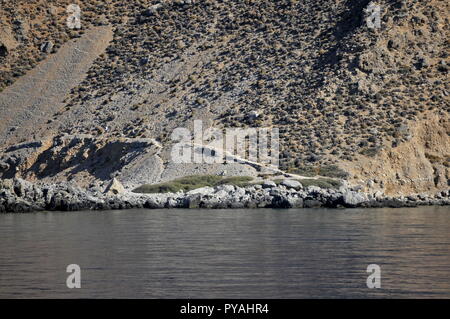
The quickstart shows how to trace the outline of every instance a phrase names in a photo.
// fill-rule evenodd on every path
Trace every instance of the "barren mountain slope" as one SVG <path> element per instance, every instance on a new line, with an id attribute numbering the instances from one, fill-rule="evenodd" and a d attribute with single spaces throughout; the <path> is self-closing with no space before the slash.
<path id="1" fill-rule="evenodd" d="M 155 164 L 157 174 L 143 174 L 153 181 L 182 174 L 184 169 L 174 169 L 172 173 L 161 173 L 169 164 L 170 135 L 176 127 L 190 127 L 194 119 L 203 119 L 205 124 L 218 127 L 278 127 L 281 133 L 281 169 L 294 172 L 317 171 L 337 165 L 348 171 L 351 182 L 389 193 L 432 191 L 448 188 L 450 158 L 448 76 L 449 3 L 443 0 L 413 1 L 389 0 L 379 1 L 382 16 L 380 29 L 369 29 L 365 22 L 368 0 L 240 1 L 79 1 L 82 11 L 82 31 L 67 29 L 64 14 L 68 1 L 2 1 L 0 43 L 5 48 L 1 57 L 1 84 L 12 85 L 12 72 L 44 57 L 40 46 L 47 41 L 57 44 L 52 50 L 59 54 L 58 46 L 99 24 L 109 24 L 115 34 L 104 54 L 99 55 L 81 83 L 61 97 L 62 105 L 46 120 L 32 126 L 37 140 L 49 140 L 48 148 L 41 148 L 44 143 L 10 149 L 2 155 L 4 174 L 20 174 L 29 178 L 71 178 L 84 180 L 107 179 L 114 175 L 125 176 L 137 170 L 122 171 L 123 166 L 104 161 L 108 174 L 95 174 L 95 165 L 78 170 L 57 169 L 51 173 L 45 169 L 49 164 L 44 152 L 58 147 L 61 133 L 78 140 L 77 135 L 86 134 L 97 145 L 142 139 L 161 144 L 163 150 L 150 154 L 152 160 L 136 157 L 136 161 L 151 171 Z M 11 103 L 2 106 L 4 110 L 14 109 L 7 122 L 5 116 L 2 125 L 8 127 L 1 137 L 9 148 L 21 142 L 33 142 L 33 138 L 22 130 L 11 130 L 8 123 L 23 124 L 19 110 L 24 106 Z M 401 156 L 394 161 L 392 154 L 404 154 L 409 150 L 417 150 L 416 156 Z M 411 161 L 424 169 L 404 170 Z M 229 171 L 238 174 L 250 174 L 245 168 Z M 69 166 L 78 167 L 80 159 L 72 158 Z M 31 157 L 33 162 L 23 166 L 23 156 Z M 15 27 L 32 23 L 32 29 Z M 225 169 L 220 167 L 209 171 L 216 173 Z M 27 40 L 20 36 L 28 29 Z M 121 153 L 112 158 L 119 159 L 126 155 Z M 98 153 L 86 152 L 87 157 Z"/>

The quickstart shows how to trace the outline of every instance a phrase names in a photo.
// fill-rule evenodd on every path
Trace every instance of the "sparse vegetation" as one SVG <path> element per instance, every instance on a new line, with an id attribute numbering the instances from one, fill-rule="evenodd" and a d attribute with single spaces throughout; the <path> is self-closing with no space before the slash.
<path id="1" fill-rule="evenodd" d="M 249 185 L 253 178 L 244 176 L 224 177 L 213 175 L 196 175 L 192 176 L 188 176 L 171 181 L 157 184 L 153 184 L 143 185 L 133 190 L 134 193 L 175 193 L 181 191 L 187 192 L 196 189 L 209 186 L 212 187 L 220 185 L 232 185 L 242 187 Z"/>
<path id="2" fill-rule="evenodd" d="M 305 187 L 312 186 L 316 186 L 322 188 L 339 188 L 342 184 L 340 181 L 331 179 L 326 179 L 323 178 L 319 179 L 301 179 L 297 180 Z"/>
<path id="3" fill-rule="evenodd" d="M 336 178 L 345 178 L 349 175 L 347 173 L 341 169 L 336 165 L 328 165 L 326 166 L 307 166 L 291 169 L 287 171 L 290 173 L 300 175 L 308 177 L 320 176 Z"/>
<path id="4" fill-rule="evenodd" d="M 373 157 L 377 155 L 380 149 L 376 147 L 369 147 L 371 148 L 366 148 L 360 151 L 360 154 L 370 157 Z"/>
<path id="5" fill-rule="evenodd" d="M 315 168 L 311 166 L 307 166 L 305 167 L 304 167 L 288 169 L 288 172 L 294 174 L 310 177 L 313 177 L 318 175 L 318 170 Z"/>
<path id="6" fill-rule="evenodd" d="M 336 165 L 330 165 L 326 166 L 323 166 L 319 167 L 318 171 L 318 175 L 327 177 L 338 178 L 346 178 L 348 175 L 348 173 L 341 169 Z"/>

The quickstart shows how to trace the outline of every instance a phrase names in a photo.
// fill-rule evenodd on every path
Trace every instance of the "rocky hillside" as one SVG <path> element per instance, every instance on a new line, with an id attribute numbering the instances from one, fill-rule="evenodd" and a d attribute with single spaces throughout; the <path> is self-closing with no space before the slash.
<path id="1" fill-rule="evenodd" d="M 3 91 L 0 95 L 0 139 L 5 145 L 0 160 L 0 174 L 9 178 L 19 175 L 28 179 L 71 179 L 86 183 L 118 176 L 134 184 L 164 180 L 186 174 L 198 173 L 259 174 L 246 167 L 173 167 L 167 154 L 170 147 L 170 135 L 176 127 L 189 127 L 194 119 L 201 119 L 208 125 L 218 127 L 276 127 L 280 129 L 281 145 L 281 169 L 297 174 L 331 172 L 332 177 L 345 177 L 364 188 L 393 193 L 429 192 L 449 188 L 450 144 L 448 63 L 449 41 L 449 1 L 433 0 L 420 1 L 388 0 L 377 1 L 381 8 L 381 29 L 370 29 L 365 22 L 369 0 L 257 0 L 188 0 L 158 1 L 136 0 L 78 1 L 82 11 L 82 29 L 74 30 L 67 28 L 65 7 L 74 1 L 26 1 L 2 0 L 0 7 L 0 84 Z M 97 151 L 119 144 L 134 149 L 134 157 L 119 149 L 101 161 Z M 36 78 L 36 67 L 46 71 Z M 59 92 L 52 83 L 64 83 Z M 85 52 L 71 57 L 69 52 Z M 133 145 L 141 145 L 137 152 Z M 139 173 L 139 180 L 132 180 Z"/>

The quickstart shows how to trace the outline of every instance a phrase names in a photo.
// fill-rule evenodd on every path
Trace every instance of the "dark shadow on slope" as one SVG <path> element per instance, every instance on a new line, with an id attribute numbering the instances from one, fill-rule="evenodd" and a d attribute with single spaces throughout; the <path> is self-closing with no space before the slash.
<path id="1" fill-rule="evenodd" d="M 53 177 L 65 170 L 68 172 L 68 176 L 74 176 L 82 172 L 85 172 L 101 180 L 110 180 L 111 174 L 119 170 L 131 162 L 138 156 L 145 152 L 150 146 L 146 141 L 135 141 L 131 142 L 119 141 L 112 141 L 103 145 L 96 145 L 95 140 L 87 139 L 74 139 L 58 151 L 54 146 L 40 154 L 36 161 L 28 171 L 33 173 L 39 178 L 44 178 Z"/>
<path id="2" fill-rule="evenodd" d="M 334 67 L 338 65 L 340 59 L 338 51 L 355 52 L 360 51 L 360 47 L 351 47 L 347 46 L 348 42 L 351 38 L 357 29 L 361 27 L 364 23 L 364 10 L 372 0 L 347 0 L 343 7 L 343 11 L 336 16 L 337 23 L 331 28 L 322 33 L 319 37 L 323 38 L 327 35 L 331 34 L 335 44 L 328 49 L 325 53 L 320 56 L 317 62 L 314 66 L 314 69 L 321 70 L 326 67 Z"/>

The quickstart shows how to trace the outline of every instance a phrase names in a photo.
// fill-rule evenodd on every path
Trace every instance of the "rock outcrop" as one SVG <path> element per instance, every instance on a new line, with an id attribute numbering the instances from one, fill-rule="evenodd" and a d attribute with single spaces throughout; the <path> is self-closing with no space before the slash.
<path id="1" fill-rule="evenodd" d="M 113 178 L 113 179 L 107 187 L 105 191 L 106 194 L 110 195 L 114 195 L 121 194 L 125 192 L 125 189 L 121 183 L 115 178 Z"/>
<path id="2" fill-rule="evenodd" d="M 264 188 L 259 185 L 244 187 L 236 187 L 229 185 L 221 185 L 213 188 L 209 187 L 200 189 L 186 193 L 148 194 L 138 194 L 127 191 L 102 193 L 97 187 L 82 189 L 67 183 L 62 183 L 53 185 L 35 184 L 19 179 L 0 180 L 0 212 L 18 213 L 22 212 L 43 211 L 109 210 L 120 209 L 143 208 L 153 209 L 174 208 L 202 208 L 206 209 L 245 208 L 310 208 L 327 207 L 331 208 L 378 207 L 412 207 L 420 205 L 450 205 L 450 192 L 441 192 L 433 196 L 423 195 L 404 197 L 387 197 L 373 194 L 367 195 L 345 188 L 337 190 L 333 189 L 323 189 L 311 186 L 301 190 L 279 186 Z"/>

